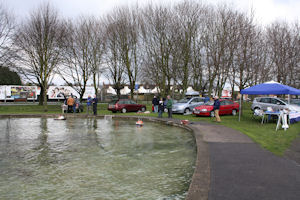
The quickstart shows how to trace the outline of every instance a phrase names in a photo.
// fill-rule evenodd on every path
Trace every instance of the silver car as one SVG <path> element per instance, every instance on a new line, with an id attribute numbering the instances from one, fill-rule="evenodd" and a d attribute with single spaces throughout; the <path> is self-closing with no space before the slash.
<path id="1" fill-rule="evenodd" d="M 270 107 L 275 111 L 281 110 L 285 108 L 290 109 L 288 110 L 296 111 L 300 112 L 300 106 L 288 104 L 288 103 L 286 100 L 274 97 L 258 97 L 256 98 L 255 98 L 252 104 L 251 108 L 253 111 L 258 109 L 261 110 L 267 110 L 269 106 Z"/>
<path id="2" fill-rule="evenodd" d="M 172 111 L 173 113 L 186 114 L 191 113 L 193 109 L 194 108 L 203 104 L 204 104 L 204 98 L 200 97 L 193 97 L 191 98 L 185 98 L 178 101 L 177 103 L 173 104 Z"/>

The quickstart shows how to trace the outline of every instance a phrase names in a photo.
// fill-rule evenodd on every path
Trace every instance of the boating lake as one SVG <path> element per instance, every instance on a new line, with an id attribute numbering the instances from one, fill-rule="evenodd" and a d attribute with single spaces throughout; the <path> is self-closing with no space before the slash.
<path id="1" fill-rule="evenodd" d="M 51 118 L 2 118 L 0 124 L 0 199 L 107 199 L 111 200 L 128 199 L 185 199 L 194 170 L 196 155 L 196 145 L 192 133 L 180 128 L 146 121 L 142 127 L 136 126 L 135 121 L 125 120 L 108 120 L 92 118 L 85 119 L 75 118 L 64 120 L 55 120 Z"/>

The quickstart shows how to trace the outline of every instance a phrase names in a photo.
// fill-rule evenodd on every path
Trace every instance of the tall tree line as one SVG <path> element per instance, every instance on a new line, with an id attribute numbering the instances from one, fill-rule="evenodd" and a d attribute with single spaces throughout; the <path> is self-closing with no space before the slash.
<path id="1" fill-rule="evenodd" d="M 4 54 L 2 49 L 11 49 L 13 61 L 11 66 L 18 67 L 18 71 L 23 77 L 39 85 L 42 89 L 44 99 L 47 86 L 51 83 L 53 76 L 59 74 L 67 84 L 77 89 L 81 99 L 89 81 L 93 84 L 97 93 L 100 86 L 100 76 L 104 75 L 113 86 L 119 96 L 121 90 L 125 84 L 130 86 L 132 98 L 134 93 L 135 84 L 151 83 L 159 87 L 161 95 L 173 94 L 180 89 L 183 95 L 189 85 L 203 93 L 220 95 L 226 83 L 230 85 L 233 91 L 236 86 L 240 89 L 270 80 L 274 80 L 298 88 L 300 87 L 300 22 L 288 23 L 280 20 L 264 26 L 255 23 L 255 13 L 244 13 L 225 4 L 217 6 L 191 1 L 184 2 L 167 6 L 150 4 L 143 7 L 118 7 L 106 15 L 98 18 L 94 16 L 82 16 L 75 19 L 65 19 L 59 15 L 56 9 L 47 4 L 43 4 L 38 10 L 32 12 L 30 16 L 15 27 L 13 20 L 4 21 L 2 16 L 0 22 L 7 25 L 6 30 L 11 34 L 5 34 L 9 39 L 0 34 L 0 55 L 1 63 Z M 4 11 L 4 7 L 0 7 L 0 16 Z"/>

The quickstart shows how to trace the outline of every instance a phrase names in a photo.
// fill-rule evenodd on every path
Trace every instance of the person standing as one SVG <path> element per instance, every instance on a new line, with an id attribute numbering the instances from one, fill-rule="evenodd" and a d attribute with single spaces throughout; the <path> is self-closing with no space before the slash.
<path id="1" fill-rule="evenodd" d="M 154 108 L 154 113 L 158 113 L 158 109 L 159 101 L 157 97 L 155 95 L 152 101 L 152 105 Z"/>
<path id="2" fill-rule="evenodd" d="M 73 95 L 69 96 L 68 100 L 67 101 L 68 108 L 68 112 L 72 112 L 73 108 L 73 106 L 75 102 L 74 98 L 71 96 Z"/>
<path id="3" fill-rule="evenodd" d="M 78 100 L 76 96 L 74 98 L 73 111 L 73 113 L 76 113 L 76 107 L 80 105 L 78 105 Z"/>
<path id="4" fill-rule="evenodd" d="M 97 106 L 98 100 L 96 95 L 95 94 L 93 100 L 92 98 L 93 110 L 93 114 L 96 115 L 97 115 Z"/>
<path id="5" fill-rule="evenodd" d="M 87 102 L 87 115 L 91 112 L 92 108 L 92 99 L 90 95 L 88 95 Z"/>
<path id="6" fill-rule="evenodd" d="M 162 97 L 161 97 L 158 104 L 158 117 L 161 118 L 162 118 L 162 115 L 164 111 L 164 102 Z"/>
<path id="7" fill-rule="evenodd" d="M 221 122 L 220 115 L 219 117 L 220 103 L 219 98 L 220 97 L 216 96 L 214 98 L 214 103 L 213 108 L 216 120 L 216 122 Z"/>
<path id="8" fill-rule="evenodd" d="M 167 97 L 167 102 L 166 106 L 168 111 L 168 118 L 172 118 L 172 109 L 173 101 L 170 96 L 169 94 Z"/>

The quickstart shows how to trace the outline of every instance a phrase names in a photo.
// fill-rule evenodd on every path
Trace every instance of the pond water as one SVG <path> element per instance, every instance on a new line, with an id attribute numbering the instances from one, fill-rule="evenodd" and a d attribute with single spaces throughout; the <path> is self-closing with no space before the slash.
<path id="1" fill-rule="evenodd" d="M 79 119 L 55 120 L 51 118 L 8 118 L 0 120 L 0 199 L 112 199 L 184 199 L 188 189 L 194 169 L 196 150 L 194 139 L 191 133 L 185 130 L 174 127 L 145 121 L 144 127 L 136 127 L 135 121 L 94 119 Z"/>

